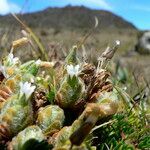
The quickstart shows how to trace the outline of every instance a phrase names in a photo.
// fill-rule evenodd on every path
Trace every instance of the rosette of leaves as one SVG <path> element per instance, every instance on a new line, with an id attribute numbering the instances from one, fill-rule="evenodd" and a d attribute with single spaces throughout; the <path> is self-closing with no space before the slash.
<path id="1" fill-rule="evenodd" d="M 45 139 L 45 138 L 43 134 L 41 129 L 37 126 L 33 125 L 34 126 L 30 126 L 26 128 L 22 131 L 18 133 L 18 135 L 14 137 L 8 147 L 8 149 L 19 150 L 35 149 L 44 148 L 42 147 L 42 143 Z"/>
<path id="2" fill-rule="evenodd" d="M 80 62 L 78 57 L 77 56 L 77 50 L 78 50 L 77 46 L 73 46 L 65 60 L 65 63 L 68 65 L 72 65 L 70 64 L 74 65 L 74 66 L 79 64 Z"/>
<path id="3" fill-rule="evenodd" d="M 29 61 L 25 63 L 20 66 L 20 72 L 21 70 L 22 74 L 26 74 L 29 75 L 30 74 L 34 76 L 37 75 L 39 68 L 39 64 L 42 62 L 40 60 L 34 61 L 36 60 L 33 60 Z"/>
<path id="4" fill-rule="evenodd" d="M 106 116 L 112 115 L 116 113 L 118 109 L 119 103 L 119 99 L 116 91 L 115 90 L 108 92 L 104 91 L 98 94 L 100 95 L 97 97 L 97 103 L 98 103 L 101 110 L 101 114 L 100 117 L 102 117 L 102 118 Z"/>
<path id="5" fill-rule="evenodd" d="M 1 128 L 0 133 L 0 139 L 6 138 L 6 137 L 8 138 L 16 134 L 30 124 L 32 124 L 33 118 L 32 113 L 31 96 L 35 88 L 35 86 L 31 86 L 31 84 L 27 82 L 25 83 L 20 83 L 20 91 L 16 94 L 14 94 L 7 99 L 3 105 L 3 106 L 0 111 L 0 124 Z"/>
<path id="6" fill-rule="evenodd" d="M 85 85 L 83 81 L 78 77 L 79 67 L 81 66 L 77 65 L 75 66 L 71 65 L 67 65 L 67 73 L 62 80 L 59 88 L 56 94 L 56 98 L 55 96 L 56 102 L 60 107 L 65 108 L 75 108 L 82 103 L 83 99 L 85 95 Z"/>
<path id="7" fill-rule="evenodd" d="M 42 130 L 45 135 L 52 135 L 54 133 L 59 131 L 63 126 L 64 118 L 65 120 L 64 112 L 59 106 L 55 105 L 47 105 L 46 107 L 42 108 L 43 109 L 39 111 L 38 114 L 37 120 L 37 124 Z"/>

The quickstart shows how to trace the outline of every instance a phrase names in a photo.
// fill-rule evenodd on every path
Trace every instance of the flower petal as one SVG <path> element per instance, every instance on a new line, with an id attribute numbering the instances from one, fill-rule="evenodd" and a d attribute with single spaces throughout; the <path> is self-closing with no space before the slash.
<path id="1" fill-rule="evenodd" d="M 9 53 L 8 58 L 8 62 L 12 65 L 16 64 L 17 62 L 18 64 L 19 58 L 18 57 L 14 57 L 13 53 Z"/>
<path id="2" fill-rule="evenodd" d="M 31 83 L 27 82 L 24 83 L 20 82 L 19 86 L 20 84 L 20 92 L 21 96 L 23 94 L 25 94 L 27 100 L 29 98 L 34 91 L 36 87 L 37 86 L 32 86 Z"/>
<path id="3" fill-rule="evenodd" d="M 71 64 L 72 65 L 67 65 L 67 73 L 72 77 L 74 74 L 76 77 L 79 72 L 79 67 L 81 66 L 78 65 L 74 66 Z"/>

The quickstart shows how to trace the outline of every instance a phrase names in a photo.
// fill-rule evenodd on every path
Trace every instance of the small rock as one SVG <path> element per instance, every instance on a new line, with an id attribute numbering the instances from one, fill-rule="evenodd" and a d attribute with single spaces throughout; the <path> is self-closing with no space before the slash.
<path id="1" fill-rule="evenodd" d="M 145 31 L 147 32 L 143 32 L 139 37 L 137 45 L 135 47 L 135 51 L 139 52 L 141 54 L 150 54 L 150 31 Z"/>

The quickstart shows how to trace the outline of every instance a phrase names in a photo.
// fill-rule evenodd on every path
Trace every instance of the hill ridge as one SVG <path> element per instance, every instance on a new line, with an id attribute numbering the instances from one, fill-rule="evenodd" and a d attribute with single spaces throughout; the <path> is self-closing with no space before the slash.
<path id="1" fill-rule="evenodd" d="M 60 8 L 54 7 L 50 7 L 42 11 L 31 13 L 29 13 L 21 15 L 22 20 L 26 20 L 24 21 L 31 27 L 49 28 L 74 29 L 88 29 L 92 27 L 94 23 L 94 18 L 95 16 L 98 18 L 100 25 L 99 23 L 99 28 L 104 29 L 108 28 L 113 29 L 117 28 L 124 29 L 137 29 L 133 24 L 127 21 L 121 17 L 111 12 L 104 10 L 98 10 L 90 9 L 86 7 L 82 6 L 65 6 L 67 7 Z M 5 15 L 7 16 L 0 16 L 0 23 L 1 21 L 0 27 L 3 26 L 11 25 L 13 23 L 17 24 L 13 17 L 9 15 Z"/>

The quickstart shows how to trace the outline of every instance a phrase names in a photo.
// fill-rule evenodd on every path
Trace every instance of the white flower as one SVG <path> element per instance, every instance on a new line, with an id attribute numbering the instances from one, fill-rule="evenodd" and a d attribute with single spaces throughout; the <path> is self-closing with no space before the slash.
<path id="1" fill-rule="evenodd" d="M 71 77 L 75 75 L 76 76 L 77 76 L 79 72 L 79 67 L 81 66 L 78 65 L 74 66 L 71 64 L 72 65 L 67 65 L 67 72 Z"/>
<path id="2" fill-rule="evenodd" d="M 39 59 L 34 63 L 38 66 L 40 65 L 42 61 Z"/>
<path id="3" fill-rule="evenodd" d="M 116 45 L 120 46 L 118 45 L 120 45 L 120 41 L 118 40 L 115 41 Z"/>
<path id="4" fill-rule="evenodd" d="M 13 53 L 9 53 L 8 58 L 8 62 L 13 65 L 18 63 L 19 59 L 18 57 L 14 57 Z"/>
<path id="5" fill-rule="evenodd" d="M 21 95 L 25 94 L 27 100 L 29 98 L 34 91 L 36 87 L 35 86 L 31 86 L 31 83 L 27 82 L 24 83 L 20 82 L 20 94 L 23 94 Z"/>
<path id="6" fill-rule="evenodd" d="M 8 74 L 6 72 L 6 67 L 1 65 L 0 66 L 0 70 L 6 79 L 9 78 Z"/>

